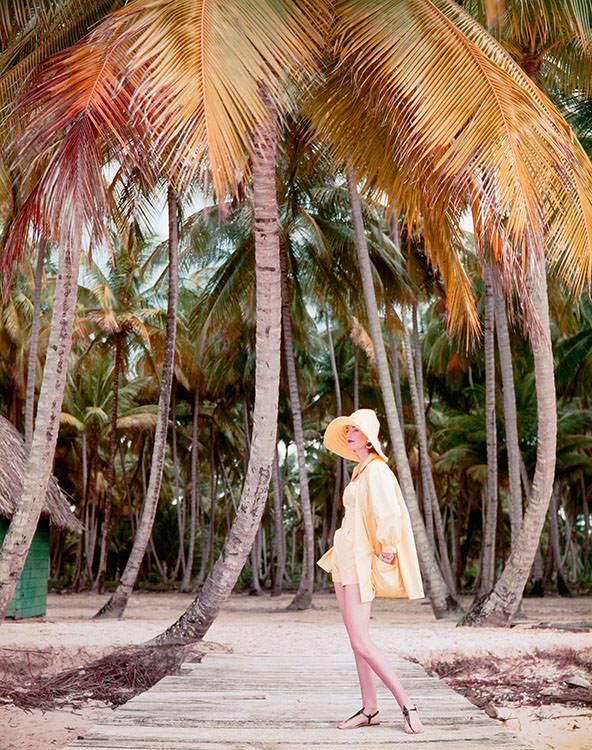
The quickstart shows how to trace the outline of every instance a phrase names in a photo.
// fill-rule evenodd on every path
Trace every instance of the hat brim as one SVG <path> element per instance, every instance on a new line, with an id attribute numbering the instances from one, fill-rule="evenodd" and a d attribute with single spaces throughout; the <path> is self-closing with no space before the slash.
<path id="1" fill-rule="evenodd" d="M 365 432 L 363 426 L 359 424 L 349 416 L 341 416 L 332 420 L 325 430 L 323 441 L 326 448 L 331 451 L 342 457 L 357 462 L 361 461 L 357 453 L 348 447 L 346 436 L 346 426 L 354 426 L 361 430 L 367 437 L 378 454 L 386 461 L 388 460 L 381 448 L 377 438 L 374 439 Z"/>

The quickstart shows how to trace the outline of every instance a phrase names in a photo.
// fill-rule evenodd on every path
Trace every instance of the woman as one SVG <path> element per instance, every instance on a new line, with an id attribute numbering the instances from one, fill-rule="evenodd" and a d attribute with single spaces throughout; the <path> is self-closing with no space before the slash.
<path id="1" fill-rule="evenodd" d="M 396 699 L 403 713 L 405 732 L 411 734 L 423 732 L 417 708 L 410 700 L 400 680 L 383 653 L 370 639 L 369 626 L 372 599 L 376 596 L 419 598 L 424 596 L 414 540 L 408 513 L 397 480 L 389 468 L 378 438 L 379 422 L 373 410 L 360 408 L 348 417 L 338 417 L 329 424 L 324 435 L 324 446 L 338 455 L 359 462 L 343 495 L 345 513 L 342 525 L 335 533 L 333 545 L 316 564 L 332 574 L 337 599 L 355 658 L 363 704 L 361 710 L 338 725 L 341 730 L 380 724 L 374 675 L 378 675 Z"/>

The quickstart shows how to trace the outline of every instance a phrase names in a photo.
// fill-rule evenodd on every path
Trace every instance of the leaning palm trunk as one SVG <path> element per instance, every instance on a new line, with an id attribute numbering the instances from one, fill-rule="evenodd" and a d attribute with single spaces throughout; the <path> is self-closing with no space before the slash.
<path id="1" fill-rule="evenodd" d="M 491 270 L 486 259 L 484 267 L 485 301 L 484 332 L 485 373 L 485 414 L 487 465 L 487 490 L 485 496 L 485 520 L 483 532 L 481 576 L 479 592 L 481 596 L 491 591 L 495 580 L 495 548 L 498 496 L 497 449 L 495 388 L 495 342 L 494 337 L 495 311 Z"/>
<path id="2" fill-rule="evenodd" d="M 192 423 L 191 476 L 190 504 L 189 515 L 189 538 L 186 565 L 181 587 L 181 591 L 185 592 L 190 590 L 195 550 L 195 538 L 197 522 L 197 512 L 201 513 L 201 484 L 198 433 L 199 417 L 199 385 L 196 383 L 194 393 Z M 201 557 L 202 566 L 204 565 L 205 553 L 203 542 L 203 527 L 200 523 L 200 541 L 202 542 Z"/>
<path id="3" fill-rule="evenodd" d="M 528 259 L 531 264 L 537 263 L 536 269 L 529 265 L 527 277 L 530 303 L 534 312 L 530 322 L 530 339 L 533 353 L 537 399 L 538 432 L 536 466 L 529 500 L 519 535 L 501 575 L 491 592 L 483 598 L 473 603 L 462 624 L 469 625 L 508 626 L 520 605 L 523 591 L 532 566 L 550 501 L 554 479 L 557 424 L 553 361 L 544 260 L 541 255 L 536 260 Z"/>
<path id="4" fill-rule="evenodd" d="M 115 339 L 115 355 L 113 379 L 113 394 L 110 439 L 109 459 L 101 544 L 98 572 L 92 590 L 103 594 L 107 565 L 107 559 L 111 536 L 112 497 L 113 491 L 115 464 L 115 457 L 117 445 L 117 425 L 118 399 L 120 375 L 122 368 L 122 352 L 124 340 L 124 334 L 118 332 Z"/>
<path id="5" fill-rule="evenodd" d="M 412 311 L 413 321 L 414 343 L 414 351 L 412 351 L 407 324 L 405 304 L 401 309 L 401 315 L 404 349 L 407 363 L 409 386 L 418 441 L 424 503 L 424 514 L 426 518 L 427 527 L 426 532 L 435 555 L 434 530 L 435 523 L 440 555 L 440 567 L 449 592 L 455 592 L 454 578 L 449 558 L 446 535 L 441 516 L 438 498 L 429 457 L 427 438 L 427 428 L 423 404 L 424 398 L 423 379 L 421 355 L 421 348 L 417 323 L 417 311 L 415 303 Z"/>
<path id="6" fill-rule="evenodd" d="M 279 391 L 281 331 L 281 284 L 275 167 L 277 132 L 274 115 L 267 125 L 261 128 L 256 139 L 253 166 L 257 310 L 255 396 L 252 437 L 248 468 L 240 503 L 233 525 L 216 564 L 208 576 L 200 593 L 179 620 L 154 640 L 158 643 L 186 642 L 203 637 L 215 619 L 222 605 L 231 593 L 251 549 L 267 500 L 276 440 Z"/>
<path id="7" fill-rule="evenodd" d="M 67 365 L 71 347 L 73 324 L 77 298 L 79 261 L 83 219 L 76 215 L 72 221 L 73 231 L 71 237 L 59 244 L 58 253 L 58 271 L 50 334 L 37 411 L 36 423 L 21 495 L 0 552 L 0 621 L 3 620 L 24 565 L 45 499 L 54 458 L 67 371 Z"/>
<path id="8" fill-rule="evenodd" d="M 128 561 L 116 590 L 105 605 L 99 611 L 94 617 L 120 617 L 123 613 L 133 589 L 151 534 L 158 503 L 167 443 L 168 417 L 174 369 L 174 359 L 178 300 L 177 205 L 175 192 L 169 186 L 168 195 L 169 242 L 169 275 L 167 317 L 165 339 L 165 346 L 162 375 L 160 384 L 156 423 L 149 483 L 143 506 L 142 513 Z"/>
<path id="9" fill-rule="evenodd" d="M 46 239 L 42 238 L 39 244 L 35 278 L 33 314 L 30 337 L 30 343 L 28 356 L 25 410 L 25 441 L 26 451 L 30 449 L 33 433 L 35 387 L 38 351 L 41 310 L 41 304 L 44 260 L 47 253 L 48 243 Z"/>
<path id="10" fill-rule="evenodd" d="M 287 271 L 287 255 L 285 246 L 280 245 L 282 298 L 282 322 L 284 349 L 286 360 L 286 367 L 289 389 L 298 467 L 301 507 L 304 530 L 303 561 L 301 580 L 296 594 L 289 606 L 290 609 L 306 609 L 311 607 L 314 578 L 314 533 L 307 473 L 302 414 L 294 353 L 291 320 L 290 292 Z"/>
<path id="11" fill-rule="evenodd" d="M 356 244 L 371 336 L 376 354 L 377 367 L 392 445 L 403 495 L 409 509 L 415 539 L 424 577 L 429 588 L 430 599 L 435 616 L 439 619 L 456 610 L 457 606 L 448 590 L 429 544 L 424 524 L 420 514 L 396 407 L 384 344 L 382 337 L 370 261 L 364 228 L 360 202 L 353 176 L 348 173 L 348 185 Z"/>
<path id="12" fill-rule="evenodd" d="M 435 552 L 433 515 L 433 501 L 431 496 L 433 481 L 431 475 L 431 468 L 429 464 L 429 456 L 427 448 L 427 430 L 424 430 L 423 407 L 419 400 L 424 395 L 418 389 L 414 359 L 410 341 L 406 312 L 406 305 L 401 305 L 401 318 L 403 338 L 403 345 L 407 367 L 409 388 L 416 429 L 417 440 L 419 449 L 419 457 L 423 494 L 423 506 L 427 537 L 428 541 L 433 552 Z"/>
<path id="13" fill-rule="evenodd" d="M 518 536 L 522 519 L 522 503 L 520 469 L 520 452 L 517 423 L 517 417 L 515 391 L 512 361 L 512 356 L 506 311 L 503 296 L 494 284 L 493 290 L 495 306 L 495 328 L 497 337 L 503 393 L 503 404 L 509 480 L 509 493 L 508 506 L 511 528 L 511 545 L 513 546 Z"/>
<path id="14" fill-rule="evenodd" d="M 177 445 L 177 421 L 176 416 L 177 412 L 176 385 L 173 385 L 171 396 L 172 428 L 171 426 L 171 443 L 172 459 L 174 475 L 174 484 L 177 515 L 177 523 L 179 538 L 179 547 L 172 579 L 176 581 L 180 568 L 184 574 L 186 566 L 184 544 L 185 520 L 185 491 L 183 491 L 183 501 L 181 502 L 180 482 Z"/>
<path id="15" fill-rule="evenodd" d="M 283 519 L 282 496 L 282 485 L 280 474 L 279 463 L 276 446 L 274 453 L 272 469 L 272 485 L 274 517 L 275 543 L 275 555 L 276 563 L 273 575 L 273 585 L 272 596 L 277 596 L 281 595 L 286 562 L 286 556 L 285 533 Z"/>

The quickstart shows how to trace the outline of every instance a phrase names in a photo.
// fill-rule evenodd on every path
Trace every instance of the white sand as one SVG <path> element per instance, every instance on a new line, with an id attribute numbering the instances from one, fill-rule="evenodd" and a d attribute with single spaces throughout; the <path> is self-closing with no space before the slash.
<path id="1" fill-rule="evenodd" d="M 404 657 L 412 657 L 425 664 L 432 659 L 452 659 L 458 656 L 516 657 L 542 650 L 574 649 L 592 656 L 592 634 L 534 627 L 540 623 L 575 623 L 592 620 L 592 598 L 567 599 L 548 598 L 524 601 L 523 612 L 526 618 L 510 629 L 457 628 L 453 620 L 435 621 L 428 603 L 378 599 L 373 606 L 372 632 L 376 641 L 385 651 Z M 80 664 L 117 646 L 144 642 L 160 632 L 183 612 L 192 599 L 190 594 L 134 594 L 123 620 L 91 620 L 106 598 L 88 594 L 49 595 L 47 617 L 21 621 L 6 620 L 0 627 L 0 655 L 1 659 L 17 658 L 23 650 L 43 650 L 52 672 Z M 205 639 L 209 648 L 231 650 L 236 653 L 315 653 L 349 653 L 349 647 L 333 594 L 315 594 L 312 609 L 300 612 L 286 611 L 291 595 L 276 598 L 235 595 L 228 601 Z M 0 707 L 0 750 L 48 750 L 63 747 L 112 710 L 101 704 L 91 704 L 80 710 L 40 711 L 24 712 L 13 707 Z M 525 742 L 538 749 L 573 750 L 592 748 L 592 710 L 553 705 L 516 709 L 514 704 L 508 704 L 500 713 Z"/>

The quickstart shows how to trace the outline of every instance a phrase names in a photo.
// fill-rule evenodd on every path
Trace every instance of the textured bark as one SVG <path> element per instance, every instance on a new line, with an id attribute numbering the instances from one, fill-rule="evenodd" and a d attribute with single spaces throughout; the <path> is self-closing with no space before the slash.
<path id="1" fill-rule="evenodd" d="M 30 336 L 30 343 L 28 356 L 25 410 L 25 443 L 26 451 L 30 451 L 33 433 L 36 375 L 38 351 L 41 310 L 41 303 L 43 280 L 44 261 L 48 248 L 48 243 L 44 237 L 39 244 L 35 278 L 33 314 Z"/>
<path id="2" fill-rule="evenodd" d="M 587 579 L 590 563 L 590 518 L 588 501 L 587 496 L 587 489 L 584 476 L 584 472 L 580 470 L 580 484 L 582 495 L 582 499 L 584 518 L 584 560 L 583 577 Z"/>
<path id="3" fill-rule="evenodd" d="M 558 593 L 562 596 L 571 596 L 563 571 L 563 562 L 560 549 L 559 521 L 558 517 L 561 493 L 561 483 L 555 479 L 549 507 L 549 553 L 552 558 L 557 577 L 557 581 Z"/>
<path id="4" fill-rule="evenodd" d="M 285 570 L 286 556 L 285 533 L 283 519 L 282 488 L 276 445 L 274 455 L 272 469 L 272 483 L 274 518 L 275 542 L 275 557 L 276 563 L 273 575 L 273 584 L 272 595 L 277 596 L 281 595 Z"/>
<path id="5" fill-rule="evenodd" d="M 114 485 L 115 457 L 117 446 L 117 427 L 118 399 L 120 375 L 122 368 L 122 352 L 126 334 L 119 333 L 115 335 L 115 352 L 113 378 L 113 393 L 110 438 L 109 458 L 106 493 L 104 507 L 102 533 L 99 565 L 96 578 L 92 590 L 103 594 L 106 574 L 108 552 L 110 544 L 112 530 L 111 526 L 113 483 Z"/>
<path id="6" fill-rule="evenodd" d="M 192 424 L 191 473 L 190 507 L 189 518 L 189 538 L 186 565 L 180 591 L 186 592 L 190 590 L 195 550 L 196 521 L 198 502 L 201 510 L 201 485 L 198 432 L 199 418 L 199 387 L 196 383 L 194 393 Z M 202 541 L 202 553 L 201 558 L 203 567 L 205 556 L 203 546 L 203 528 L 201 528 L 200 537 Z"/>
<path id="7" fill-rule="evenodd" d="M 532 311 L 529 317 L 529 333 L 533 353 L 537 399 L 538 428 L 536 465 L 529 502 L 524 515 L 521 530 L 502 573 L 491 593 L 473 603 L 462 624 L 482 626 L 508 626 L 520 605 L 522 594 L 532 566 L 552 493 L 555 465 L 557 421 L 553 363 L 544 258 L 529 259 L 530 264 L 527 270 L 527 280 Z"/>
<path id="8" fill-rule="evenodd" d="M 334 347 L 328 312 L 325 310 L 325 320 L 328 342 L 331 366 L 334 379 L 334 383 L 336 400 L 337 415 L 342 415 L 342 400 L 340 383 L 336 360 Z"/>
<path id="9" fill-rule="evenodd" d="M 432 608 L 436 617 L 441 618 L 456 610 L 457 606 L 448 590 L 429 543 L 418 505 L 395 402 L 386 353 L 382 336 L 370 261 L 364 228 L 360 202 L 353 176 L 348 174 L 348 188 L 361 276 L 369 323 L 371 337 L 375 349 L 379 379 L 401 489 L 409 510 L 422 571 L 429 589 Z"/>
<path id="10" fill-rule="evenodd" d="M 495 343 L 494 339 L 495 311 L 491 270 L 486 260 L 483 269 L 485 288 L 484 343 L 485 375 L 485 413 L 487 468 L 487 484 L 485 498 L 481 575 L 479 595 L 483 596 L 492 590 L 495 579 L 495 550 L 498 498 L 497 444 L 495 386 Z"/>
<path id="11" fill-rule="evenodd" d="M 395 400 L 402 434 L 404 435 L 405 429 L 402 397 L 400 379 L 401 379 L 397 347 L 393 329 L 390 324 L 388 327 L 389 340 L 391 349 L 391 359 L 393 375 L 394 389 Z"/>
<path id="12" fill-rule="evenodd" d="M 177 402 L 176 393 L 177 389 L 175 380 L 173 378 L 173 385 L 171 395 L 171 417 L 172 421 L 171 432 L 171 441 L 172 459 L 174 475 L 174 483 L 179 541 L 178 553 L 172 578 L 173 582 L 176 579 L 181 568 L 184 577 L 186 565 L 184 544 L 185 522 L 185 492 L 183 492 L 183 497 L 181 500 L 180 482 L 177 445 L 177 419 L 176 421 Z"/>
<path id="13" fill-rule="evenodd" d="M 58 245 L 58 269 L 49 341 L 38 403 L 36 422 L 21 494 L 0 552 L 0 622 L 3 620 L 24 565 L 44 502 L 54 459 L 71 345 L 78 286 L 78 274 L 82 227 L 82 218 L 75 215 L 72 219 L 72 236 Z"/>
<path id="14" fill-rule="evenodd" d="M 314 580 L 314 531 L 307 472 L 302 413 L 298 384 L 291 323 L 291 310 L 286 248 L 280 244 L 281 283 L 282 297 L 282 321 L 283 339 L 295 443 L 296 447 L 301 507 L 304 531 L 302 575 L 297 592 L 289 606 L 289 609 L 306 609 L 311 606 Z"/>
<path id="15" fill-rule="evenodd" d="M 140 521 L 126 566 L 116 589 L 108 601 L 94 617 L 120 617 L 124 612 L 134 587 L 146 548 L 151 538 L 152 529 L 158 505 L 167 443 L 169 407 L 174 370 L 174 361 L 178 299 L 178 247 L 177 224 L 177 203 L 174 191 L 169 186 L 168 195 L 169 242 L 169 272 L 167 318 L 165 338 L 165 347 L 159 395 L 149 483 L 142 510 Z M 158 559 L 154 550 L 154 559 Z"/>
<path id="16" fill-rule="evenodd" d="M 511 346 L 506 311 L 503 296 L 494 284 L 493 290 L 495 307 L 495 323 L 502 380 L 503 404 L 509 479 L 508 509 L 510 518 L 511 530 L 511 540 L 512 546 L 518 536 L 522 519 L 522 503 L 520 469 L 520 452 L 517 423 L 517 417 Z"/>
<path id="17" fill-rule="evenodd" d="M 221 552 L 200 593 L 181 618 L 154 640 L 158 643 L 186 642 L 203 637 L 214 621 L 222 605 L 231 593 L 251 549 L 267 500 L 276 440 L 280 371 L 281 285 L 275 167 L 277 136 L 277 127 L 274 114 L 268 123 L 260 128 L 256 138 L 253 166 L 257 308 L 255 394 L 252 440 L 248 469 L 238 511 L 230 533 Z"/>
<path id="18" fill-rule="evenodd" d="M 447 586 L 450 592 L 455 592 L 455 583 L 448 552 L 448 545 L 445 531 L 441 516 L 439 503 L 430 460 L 427 441 L 427 430 L 424 407 L 423 374 L 422 370 L 421 347 L 417 322 L 417 306 L 415 302 L 412 309 L 412 319 L 414 343 L 413 352 L 411 349 L 404 306 L 402 306 L 402 316 L 404 344 L 408 367 L 410 391 L 418 439 L 424 504 L 428 538 L 434 545 L 434 523 L 436 529 L 440 559 L 440 567 Z M 435 544 L 433 548 L 435 554 Z"/>
<path id="19" fill-rule="evenodd" d="M 431 494 L 431 469 L 427 447 L 427 435 L 423 428 L 424 422 L 423 406 L 419 400 L 421 396 L 423 402 L 423 393 L 419 392 L 416 376 L 415 362 L 411 345 L 406 314 L 406 305 L 401 305 L 401 317 L 403 336 L 403 345 L 407 367 L 410 394 L 416 429 L 416 433 L 419 451 L 419 457 L 423 494 L 423 507 L 427 538 L 433 554 L 435 553 L 433 510 L 433 504 Z"/>

